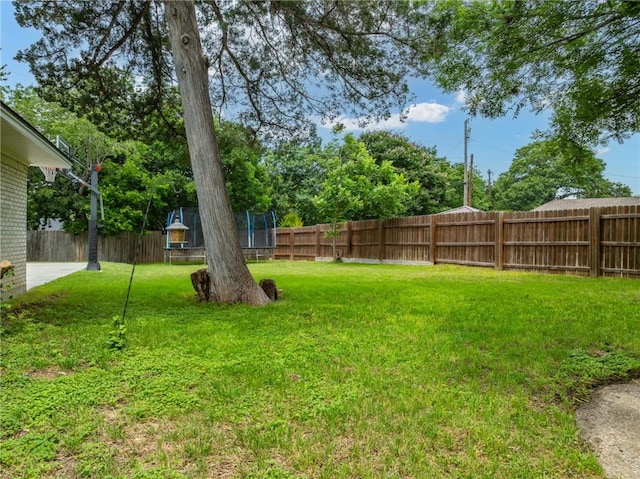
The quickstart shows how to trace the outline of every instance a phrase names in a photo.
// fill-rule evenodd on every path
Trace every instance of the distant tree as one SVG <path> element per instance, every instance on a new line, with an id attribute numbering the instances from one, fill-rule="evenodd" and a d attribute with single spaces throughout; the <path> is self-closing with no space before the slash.
<path id="1" fill-rule="evenodd" d="M 434 75 L 437 83 L 448 91 L 465 90 L 469 112 L 491 118 L 518 113 L 527 107 L 536 112 L 552 110 L 551 134 L 566 144 L 589 145 L 613 139 L 620 141 L 640 130 L 640 2 L 632 0 L 572 0 L 560 1 L 538 0 L 501 0 L 489 2 L 484 0 L 448 0 L 438 2 L 422 26 L 432 33 L 434 41 L 428 43 L 424 55 L 426 70 Z"/>
<path id="2" fill-rule="evenodd" d="M 417 181 L 420 186 L 418 193 L 413 197 L 406 211 L 406 215 L 419 215 L 435 213 L 442 210 L 447 188 L 445 175 L 451 166 L 445 159 L 437 157 L 436 147 L 428 148 L 414 143 L 401 134 L 384 131 L 365 132 L 359 138 L 365 145 L 372 157 L 380 164 L 384 161 L 388 161 L 411 182 Z"/>
<path id="3" fill-rule="evenodd" d="M 227 121 L 217 121 L 216 126 L 222 163 L 226 182 L 226 186 L 233 211 L 240 211 L 249 210 L 258 212 L 268 210 L 271 202 L 269 180 L 266 166 L 260 161 L 264 149 L 251 131 L 241 125 Z"/>
<path id="4" fill-rule="evenodd" d="M 182 206 L 197 206 L 197 200 L 190 167 L 183 142 L 153 140 L 150 145 L 137 141 L 118 141 L 111 139 L 85 118 L 79 118 L 73 113 L 55 103 L 44 101 L 33 87 L 18 87 L 8 91 L 9 104 L 48 137 L 52 139 L 59 135 L 70 145 L 74 156 L 83 164 L 101 163 L 103 167 L 100 176 L 100 189 L 103 194 L 106 215 L 102 234 L 111 235 L 124 231 L 140 231 L 150 189 L 155 183 L 155 193 L 147 223 L 149 229 L 159 230 L 164 228 L 168 212 Z M 218 126 L 226 180 L 232 205 L 235 210 L 266 210 L 270 202 L 266 168 L 258 162 L 262 148 L 243 127 L 230 122 L 224 122 Z M 66 231 L 77 233 L 87 230 L 88 201 L 86 187 L 58 176 L 53 185 L 46 183 L 41 172 L 35 168 L 30 170 L 28 194 L 28 225 L 32 230 L 44 226 L 52 219 L 62 220 Z M 88 169 L 74 165 L 74 172 L 85 181 L 89 180 Z"/>
<path id="5" fill-rule="evenodd" d="M 631 196 L 631 191 L 628 186 L 609 181 L 603 177 L 605 163 L 596 157 L 593 151 L 583 148 L 579 157 L 567 157 L 567 152 L 557 141 L 546 141 L 537 141 L 518 149 L 510 168 L 499 176 L 493 188 L 494 208 L 504 210 L 527 211 L 552 200 L 570 197 L 585 198 L 598 197 Z"/>
<path id="6" fill-rule="evenodd" d="M 278 223 L 278 226 L 283 228 L 292 227 L 302 227 L 304 224 L 301 218 L 295 213 L 291 212 L 286 214 L 282 217 Z"/>
<path id="7" fill-rule="evenodd" d="M 72 153 L 78 162 L 73 164 L 72 172 L 85 181 L 89 181 L 89 170 L 85 167 L 95 163 L 102 163 L 112 151 L 115 142 L 97 129 L 94 125 L 84 118 L 80 118 L 56 103 L 47 102 L 40 98 L 33 87 L 18 87 L 8 90 L 6 101 L 10 106 L 48 138 L 54 141 L 60 135 L 72 149 Z M 75 233 L 86 230 L 88 205 L 86 196 L 87 190 L 81 183 L 71 182 L 58 174 L 53 184 L 46 183 L 42 172 L 36 168 L 31 168 L 28 175 L 27 226 L 32 230 L 46 225 L 52 219 L 62 219 L 66 230 Z"/>
<path id="8" fill-rule="evenodd" d="M 278 217 L 283 217 L 288 214 L 296 214 L 304 224 L 311 225 L 319 223 L 319 216 L 312 200 L 321 190 L 323 181 L 326 177 L 326 158 L 335 156 L 335 152 L 331 152 L 317 144 L 304 146 L 291 143 L 281 143 L 278 147 L 266 154 L 263 160 L 268 172 L 270 183 L 272 204 L 271 208 L 275 210 Z"/>
<path id="9" fill-rule="evenodd" d="M 73 163 L 72 171 L 83 180 L 89 182 L 88 166 L 101 163 L 100 186 L 106 211 L 104 226 L 100 233 L 108 235 L 126 231 L 139 231 L 151 184 L 156 181 L 157 186 L 148 224 L 148 228 L 161 229 L 164 225 L 167 212 L 179 206 L 196 206 L 195 190 L 189 169 L 180 168 L 181 161 L 177 159 L 159 158 L 160 154 L 180 156 L 180 152 L 164 152 L 156 142 L 152 147 L 136 141 L 119 142 L 107 136 L 85 118 L 81 118 L 57 104 L 43 100 L 34 87 L 17 87 L 8 91 L 7 103 L 46 136 L 54 141 L 58 135 L 70 146 L 72 154 L 78 163 Z M 69 180 L 58 174 L 53 185 L 45 182 L 42 172 L 36 168 L 30 168 L 28 177 L 27 228 L 36 229 L 46 226 L 52 220 L 62 220 L 66 231 L 76 233 L 86 231 L 89 206 L 88 189 L 81 183 Z"/>
<path id="10" fill-rule="evenodd" d="M 327 176 L 318 195 L 313 200 L 321 219 L 331 224 L 331 234 L 335 237 L 340 228 L 340 223 L 347 220 L 383 219 L 402 215 L 406 212 L 411 199 L 419 191 L 419 184 L 415 182 L 409 183 L 402 173 L 398 173 L 388 160 L 378 165 L 368 152 L 363 142 L 357 140 L 351 135 L 347 135 L 335 158 L 328 161 Z M 334 256 L 336 254 L 334 241 Z"/>
<path id="11" fill-rule="evenodd" d="M 145 211 L 150 198 L 150 192 L 154 192 L 146 224 L 147 230 L 161 230 L 165 227 L 168 212 L 183 206 L 196 206 L 197 202 L 195 185 L 190 175 L 174 169 L 167 169 L 163 171 L 153 171 L 148 166 L 154 162 L 151 148 L 140 141 L 117 142 L 112 155 L 103 162 L 99 188 L 103 195 L 105 218 L 102 234 L 113 235 L 125 231 L 139 232 L 143 224 Z"/>
<path id="12" fill-rule="evenodd" d="M 50 102 L 58 104 L 78 116 L 84 117 L 102 131 L 113 139 L 124 140 L 134 139 L 134 131 L 138 125 L 139 119 L 136 112 L 140 110 L 132 76 L 125 71 L 112 65 L 105 65 L 102 69 L 100 81 L 88 76 L 86 72 L 75 74 L 70 70 L 68 75 L 57 77 L 57 82 L 50 84 L 43 84 L 37 87 L 38 93 L 42 98 Z"/>

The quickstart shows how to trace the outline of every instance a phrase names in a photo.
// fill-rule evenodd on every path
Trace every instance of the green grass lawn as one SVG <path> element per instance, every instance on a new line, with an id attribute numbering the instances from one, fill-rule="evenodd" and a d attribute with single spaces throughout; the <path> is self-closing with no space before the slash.
<path id="1" fill-rule="evenodd" d="M 132 266 L 106 263 L 101 272 L 80 272 L 35 289 L 14 301 L 2 324 L 0 477 L 178 478 L 555 478 L 604 477 L 594 456 L 579 440 L 573 410 L 587 398 L 593 385 L 640 375 L 640 282 L 633 280 L 508 273 L 485 269 L 444 266 L 427 267 L 271 262 L 250 265 L 255 278 L 273 278 L 284 292 L 283 300 L 263 308 L 198 304 L 188 276 L 197 266 L 138 265 L 127 315 L 126 347 L 122 352 L 107 347 L 113 317 L 121 314 Z"/>

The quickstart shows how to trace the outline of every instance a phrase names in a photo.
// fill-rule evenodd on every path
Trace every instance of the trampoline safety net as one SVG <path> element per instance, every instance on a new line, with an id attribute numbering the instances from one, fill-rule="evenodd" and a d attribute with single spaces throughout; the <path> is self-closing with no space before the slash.
<path id="1" fill-rule="evenodd" d="M 236 232 L 242 249 L 249 249 L 276 248 L 276 217 L 273 211 L 259 213 L 246 211 L 233 213 L 236 225 Z M 184 239 L 177 246 L 169 240 L 169 235 L 167 235 L 167 248 L 204 248 L 204 240 L 198 207 L 182 207 L 169 213 L 167 217 L 167 227 L 172 226 L 177 218 L 187 228 L 184 232 Z"/>

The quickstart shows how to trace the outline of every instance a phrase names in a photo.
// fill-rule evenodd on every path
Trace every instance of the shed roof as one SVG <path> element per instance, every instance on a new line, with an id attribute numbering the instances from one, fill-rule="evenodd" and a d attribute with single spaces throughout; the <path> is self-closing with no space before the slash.
<path id="1" fill-rule="evenodd" d="M 482 212 L 482 210 L 466 205 L 436 213 L 440 215 L 445 214 L 467 213 Z"/>
<path id="2" fill-rule="evenodd" d="M 1 152 L 22 163 L 32 166 L 41 166 L 70 169 L 72 165 L 67 156 L 33 126 L 4 103 L 0 101 L 0 140 Z"/>
<path id="3" fill-rule="evenodd" d="M 533 211 L 566 210 L 579 209 L 595 207 L 624 206 L 631 206 L 640 205 L 640 197 L 618 197 L 616 198 L 593 198 L 571 199 L 564 199 L 554 200 L 544 204 L 532 210 Z"/>

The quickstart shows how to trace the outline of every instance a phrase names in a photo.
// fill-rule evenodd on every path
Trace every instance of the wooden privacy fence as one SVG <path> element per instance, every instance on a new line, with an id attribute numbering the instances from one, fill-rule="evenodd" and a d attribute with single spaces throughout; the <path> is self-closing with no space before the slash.
<path id="1" fill-rule="evenodd" d="M 78 262 L 88 261 L 87 253 L 88 249 L 88 233 L 76 235 L 59 231 L 27 231 L 27 261 Z M 98 255 L 99 261 L 133 263 L 136 248 L 139 237 L 138 233 L 126 232 L 116 236 L 105 237 L 99 236 L 98 247 Z M 160 232 L 150 232 L 142 237 L 137 262 L 142 263 L 162 262 L 165 244 L 165 236 Z"/>
<path id="2" fill-rule="evenodd" d="M 522 212 L 511 213 L 489 212 L 445 214 L 391 219 L 349 222 L 344 225 L 336 239 L 336 249 L 343 258 L 361 261 L 411 263 L 441 263 L 491 267 L 509 270 L 552 272 L 582 275 L 640 277 L 640 206 L 625 206 L 558 211 Z M 332 238 L 325 237 L 330 225 L 318 225 L 307 227 L 278 229 L 275 259 L 308 260 L 333 257 Z M 87 261 L 87 234 L 77 235 L 56 231 L 28 231 L 27 261 Z M 123 233 L 117 237 L 99 237 L 99 261 L 132 263 L 138 239 L 137 233 Z M 161 232 L 150 232 L 143 237 L 138 258 L 139 263 L 163 262 L 165 238 Z"/>
<path id="3" fill-rule="evenodd" d="M 378 220 L 347 222 L 336 239 L 336 251 L 344 258 L 365 261 L 443 263 L 491 267 L 508 270 L 552 272 L 596 276 L 617 276 L 640 277 L 640 206 L 624 206 L 571 210 L 509 213 L 497 212 L 458 213 Z M 318 225 L 309 227 L 278 229 L 276 259 L 309 260 L 332 257 L 332 238 L 325 237 L 330 225 Z"/>

